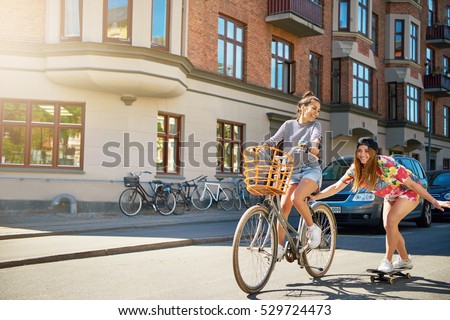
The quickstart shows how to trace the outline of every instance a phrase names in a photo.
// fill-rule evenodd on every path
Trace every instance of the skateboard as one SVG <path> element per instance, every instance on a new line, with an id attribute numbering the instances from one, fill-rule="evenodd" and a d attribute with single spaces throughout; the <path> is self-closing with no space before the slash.
<path id="1" fill-rule="evenodd" d="M 375 274 L 370 276 L 370 279 L 372 283 L 376 281 L 382 281 L 387 282 L 392 285 L 395 276 L 397 276 L 409 279 L 411 276 L 409 272 L 405 273 L 401 271 L 406 271 L 410 269 L 396 269 L 391 272 L 386 272 L 388 273 L 375 269 L 367 269 L 366 271 L 369 273 Z"/>

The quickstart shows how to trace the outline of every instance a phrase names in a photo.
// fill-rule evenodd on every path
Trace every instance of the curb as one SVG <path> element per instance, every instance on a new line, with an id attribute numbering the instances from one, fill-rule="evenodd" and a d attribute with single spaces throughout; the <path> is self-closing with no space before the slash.
<path id="1" fill-rule="evenodd" d="M 233 240 L 233 236 L 221 236 L 223 237 L 201 238 L 195 238 L 180 240 L 132 246 L 119 247 L 106 249 L 102 249 L 79 252 L 40 257 L 36 258 L 31 258 L 19 260 L 0 262 L 0 269 L 10 268 L 14 267 L 46 263 L 88 258 L 109 256 L 114 255 L 139 252 L 150 251 L 173 248 L 196 245 L 219 243 Z"/>

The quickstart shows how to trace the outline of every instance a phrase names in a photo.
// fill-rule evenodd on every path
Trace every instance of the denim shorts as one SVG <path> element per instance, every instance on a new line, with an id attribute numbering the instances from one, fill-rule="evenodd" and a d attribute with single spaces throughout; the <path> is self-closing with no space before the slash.
<path id="1" fill-rule="evenodd" d="M 311 167 L 306 166 L 299 169 L 295 168 L 291 178 L 290 184 L 298 184 L 302 179 L 306 178 L 311 180 L 317 183 L 320 189 L 322 181 L 322 171 L 320 167 L 321 166 Z"/>

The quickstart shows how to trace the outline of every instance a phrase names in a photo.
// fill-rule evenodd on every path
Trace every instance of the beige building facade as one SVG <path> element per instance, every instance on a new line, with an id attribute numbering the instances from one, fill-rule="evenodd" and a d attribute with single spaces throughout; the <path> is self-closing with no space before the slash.
<path id="1" fill-rule="evenodd" d="M 0 19 L 5 27 L 0 30 L 0 89 L 1 117 L 0 210 L 48 209 L 57 195 L 68 194 L 77 200 L 79 211 L 118 211 L 117 202 L 123 187 L 122 178 L 132 172 L 148 170 L 152 175 L 142 176 L 142 180 L 160 179 L 174 183 L 206 174 L 211 179 L 242 176 L 240 151 L 247 145 L 261 143 L 287 119 L 295 117 L 297 101 L 306 90 L 313 90 L 322 99 L 323 166 L 336 157 L 353 153 L 357 137 L 368 135 L 377 136 L 383 154 L 400 153 L 416 157 L 427 167 L 428 156 L 437 170 L 448 166 L 450 159 L 449 114 L 445 125 L 444 108 L 450 106 L 449 94 L 427 90 L 422 79 L 426 71 L 426 1 L 350 1 L 124 0 L 0 0 Z M 418 58 L 414 63 L 409 58 L 395 59 L 396 50 L 391 35 L 396 35 L 395 24 L 398 20 L 420 26 Z M 340 23 L 345 7 L 352 16 L 358 16 L 362 6 L 367 9 L 367 37 L 360 34 L 356 18 L 343 31 Z M 418 89 L 416 118 L 406 118 L 406 109 L 409 105 L 408 84 Z M 435 126 L 429 143 L 425 107 L 427 99 L 433 102 L 432 116 Z M 450 46 L 447 39 L 435 47 L 435 60 L 450 56 Z M 396 83 L 396 112 L 389 111 L 388 83 Z M 370 72 L 370 79 L 354 77 L 359 65 Z M 367 82 L 369 92 L 355 94 L 356 87 Z M 396 5 L 407 6 L 407 14 L 394 13 Z M 374 19 L 371 13 L 377 13 L 377 33 L 370 33 Z M 287 3 L 307 3 L 305 7 L 286 7 Z M 374 34 L 378 44 L 377 53 L 372 52 Z M 359 105 L 359 98 L 368 100 Z"/>

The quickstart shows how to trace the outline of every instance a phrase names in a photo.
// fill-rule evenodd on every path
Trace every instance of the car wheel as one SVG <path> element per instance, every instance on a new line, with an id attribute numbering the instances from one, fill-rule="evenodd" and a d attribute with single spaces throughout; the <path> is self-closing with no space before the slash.
<path id="1" fill-rule="evenodd" d="M 416 221 L 416 225 L 419 227 L 430 227 L 431 225 L 432 220 L 431 205 L 429 202 L 424 200 L 422 211 L 422 216 L 417 220 Z"/>

